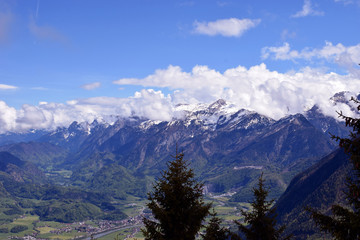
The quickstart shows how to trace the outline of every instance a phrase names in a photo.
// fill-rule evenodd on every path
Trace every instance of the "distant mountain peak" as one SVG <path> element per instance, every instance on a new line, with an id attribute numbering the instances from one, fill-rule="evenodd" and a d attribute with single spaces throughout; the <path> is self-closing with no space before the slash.
<path id="1" fill-rule="evenodd" d="M 221 108 L 222 107 L 227 105 L 227 103 L 224 99 L 220 99 L 214 102 L 215 103 L 210 104 L 208 108 L 209 110 L 213 110 L 215 111 Z"/>
<path id="2" fill-rule="evenodd" d="M 341 91 L 343 92 L 339 92 L 335 94 L 334 95 L 334 96 L 330 98 L 330 101 L 335 105 L 339 103 L 343 103 L 348 104 L 350 99 L 352 95 L 349 91 Z"/>
<path id="3" fill-rule="evenodd" d="M 225 116 L 229 116 L 239 111 L 239 109 L 233 104 L 231 104 L 222 99 L 220 99 L 210 104 L 195 104 L 181 105 L 177 105 L 176 111 L 183 113 L 178 115 L 182 117 L 175 120 L 184 120 L 186 127 L 194 123 L 195 124 L 202 125 L 204 129 L 211 129 L 215 130 L 217 124 L 220 118 Z"/>

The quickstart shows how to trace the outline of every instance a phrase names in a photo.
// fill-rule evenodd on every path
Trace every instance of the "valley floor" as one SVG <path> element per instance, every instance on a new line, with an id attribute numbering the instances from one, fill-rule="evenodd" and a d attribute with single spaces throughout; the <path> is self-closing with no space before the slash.
<path id="1" fill-rule="evenodd" d="M 143 226 L 142 221 L 143 217 L 149 214 L 145 210 L 146 200 L 134 199 L 132 201 L 124 204 L 123 210 L 129 217 L 126 219 L 119 221 L 107 221 L 91 220 L 82 222 L 68 223 L 62 223 L 46 221 L 40 221 L 38 216 L 34 215 L 26 214 L 16 219 L 11 223 L 3 225 L 1 226 L 10 228 L 16 225 L 23 225 L 28 227 L 28 229 L 19 233 L 0 233 L 0 239 L 25 239 L 29 240 L 48 239 L 54 239 L 69 240 L 73 239 L 84 240 L 90 240 L 91 238 L 101 240 L 128 239 L 142 239 L 141 228 Z M 239 209 L 249 209 L 249 203 L 235 203 L 229 202 L 230 197 L 225 194 L 224 195 L 214 196 L 208 196 L 205 201 L 212 202 L 216 212 L 223 220 L 224 225 L 229 226 L 234 225 L 232 221 L 241 219 L 240 213 Z"/>

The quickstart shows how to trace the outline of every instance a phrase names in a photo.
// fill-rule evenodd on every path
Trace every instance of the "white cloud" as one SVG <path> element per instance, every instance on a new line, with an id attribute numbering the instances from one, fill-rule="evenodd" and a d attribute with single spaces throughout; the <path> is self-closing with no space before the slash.
<path id="1" fill-rule="evenodd" d="M 85 89 L 86 90 L 92 90 L 100 87 L 101 85 L 101 83 L 99 82 L 93 82 L 95 83 L 86 84 L 81 86 L 81 88 Z"/>
<path id="2" fill-rule="evenodd" d="M 258 25 L 261 21 L 260 19 L 243 19 L 232 18 L 228 19 L 222 19 L 212 22 L 201 22 L 195 21 L 194 24 L 195 29 L 194 30 L 195 33 L 207 35 L 211 36 L 220 35 L 227 37 L 239 37 L 244 34 L 244 32 Z"/>
<path id="3" fill-rule="evenodd" d="M 16 109 L 8 106 L 4 101 L 0 101 L 0 133 L 3 133 L 7 131 L 16 131 Z"/>
<path id="4" fill-rule="evenodd" d="M 95 120 L 110 122 L 116 120 L 116 116 L 128 117 L 135 116 L 158 120 L 172 120 L 173 110 L 170 97 L 165 95 L 158 91 L 144 89 L 135 93 L 134 97 L 129 98 L 99 97 L 73 100 L 69 101 L 65 104 L 59 103 L 40 102 L 38 106 L 24 104 L 19 110 L 8 106 L 4 101 L 0 101 L 0 134 L 8 131 L 17 132 L 22 132 L 31 129 L 54 129 L 57 127 L 67 126 L 74 121 L 83 122 L 91 122 Z"/>
<path id="5" fill-rule="evenodd" d="M 240 108 L 250 109 L 274 118 L 279 118 L 289 113 L 295 113 L 302 112 L 306 109 L 312 107 L 315 103 L 319 104 L 326 113 L 331 115 L 335 115 L 335 109 L 331 106 L 329 106 L 328 99 L 336 93 L 342 91 L 348 91 L 357 92 L 360 88 L 360 79 L 352 75 L 341 75 L 334 73 L 326 73 L 310 68 L 306 68 L 296 73 L 280 73 L 276 71 L 270 71 L 264 63 L 247 69 L 241 66 L 226 70 L 223 74 L 206 66 L 195 66 L 190 73 L 182 71 L 180 67 L 174 66 L 170 66 L 166 69 L 158 70 L 153 74 L 141 79 L 121 79 L 114 82 L 115 84 L 124 85 L 130 84 L 144 86 L 166 87 L 175 90 L 171 96 L 172 104 L 183 103 L 194 103 L 205 102 L 209 103 L 218 99 L 222 98 L 234 103 Z"/>
<path id="6" fill-rule="evenodd" d="M 291 17 L 296 18 L 310 16 L 320 16 L 324 15 L 324 12 L 320 11 L 317 11 L 313 9 L 312 5 L 310 0 L 304 0 L 304 4 L 301 10 L 296 13 L 292 15 L 291 16 Z"/>
<path id="7" fill-rule="evenodd" d="M 335 45 L 330 42 L 326 42 L 322 48 L 318 49 L 305 48 L 300 51 L 296 50 L 291 50 L 290 46 L 286 41 L 283 46 L 277 47 L 264 47 L 262 50 L 262 59 L 272 58 L 276 60 L 290 60 L 303 59 L 307 60 L 318 59 L 324 59 L 327 61 L 336 63 L 341 66 L 346 68 L 350 72 L 360 77 L 360 73 L 357 66 L 353 67 L 359 63 L 360 63 L 360 43 L 356 45 L 352 46 L 344 46 L 343 44 L 339 43 Z"/>
<path id="8" fill-rule="evenodd" d="M 299 58 L 299 52 L 294 50 L 290 51 L 290 47 L 289 43 L 285 42 L 283 46 L 277 47 L 264 47 L 262 50 L 262 59 L 266 59 L 270 57 L 271 54 L 275 60 L 289 60 Z"/>
<path id="9" fill-rule="evenodd" d="M 18 88 L 18 87 L 10 85 L 2 84 L 0 84 L 0 90 L 13 90 Z"/>
<path id="10" fill-rule="evenodd" d="M 21 109 L 10 108 L 5 102 L 0 101 L 0 133 L 8 131 L 23 131 L 34 128 L 51 129 L 61 126 L 67 126 L 75 120 L 79 122 L 85 121 L 91 122 L 95 119 L 109 122 L 114 121 L 115 116 L 121 116 L 125 117 L 136 116 L 157 120 L 170 120 L 179 115 L 174 106 L 179 103 L 210 103 L 220 98 L 224 99 L 235 104 L 239 109 L 243 108 L 256 111 L 267 116 L 277 119 L 289 114 L 302 112 L 317 103 L 326 115 L 336 116 L 336 110 L 351 111 L 345 106 L 334 106 L 328 101 L 334 94 L 343 91 L 358 92 L 360 88 L 360 77 L 356 77 L 352 74 L 344 75 L 323 72 L 313 68 L 305 68 L 297 72 L 282 73 L 269 70 L 264 63 L 248 68 L 241 66 L 220 72 L 205 66 L 196 66 L 189 72 L 183 71 L 179 66 L 170 66 L 166 69 L 157 70 L 152 74 L 142 79 L 119 79 L 113 83 L 120 85 L 137 85 L 147 87 L 162 87 L 171 90 L 171 94 L 166 95 L 160 91 L 149 89 L 143 89 L 130 98 L 100 97 L 71 100 L 64 104 L 58 103 L 40 102 L 38 106 L 23 105 Z"/>
<path id="11" fill-rule="evenodd" d="M 347 47 L 340 43 L 334 46 L 331 42 L 326 42 L 324 46 L 320 49 L 305 48 L 300 51 L 296 50 L 291 50 L 289 43 L 285 42 L 283 46 L 277 47 L 264 47 L 262 50 L 262 58 L 265 59 L 271 57 L 277 60 L 285 60 L 300 59 L 304 59 L 309 60 L 313 58 L 323 58 L 327 60 L 338 60 L 343 54 L 348 55 L 355 61 L 360 61 L 360 44 L 352 46 Z"/>
<path id="12" fill-rule="evenodd" d="M 168 121 L 172 119 L 173 113 L 173 108 L 171 104 L 171 96 L 166 96 L 160 91 L 155 91 L 151 89 L 146 90 L 144 89 L 139 92 L 136 92 L 134 98 L 129 99 L 127 105 L 131 107 L 134 114 L 143 117 L 145 117 L 156 120 L 166 120 Z"/>

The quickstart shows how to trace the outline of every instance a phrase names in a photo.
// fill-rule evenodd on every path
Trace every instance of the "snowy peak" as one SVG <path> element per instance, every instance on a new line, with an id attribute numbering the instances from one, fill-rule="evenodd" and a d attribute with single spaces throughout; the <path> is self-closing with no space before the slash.
<path id="1" fill-rule="evenodd" d="M 360 94 L 356 94 L 348 91 L 345 91 L 337 93 L 332 97 L 330 98 L 330 102 L 335 106 L 340 104 L 344 104 L 350 107 L 350 108 L 352 112 L 356 112 L 357 104 L 352 101 L 350 101 L 350 99 L 355 98 L 358 100 L 360 100 Z"/>
<path id="2" fill-rule="evenodd" d="M 225 100 L 221 99 L 220 99 L 215 102 L 209 105 L 208 110 L 211 112 L 216 112 L 220 110 L 221 108 L 226 106 L 227 104 Z"/>
<path id="3" fill-rule="evenodd" d="M 204 106 L 203 109 L 199 109 L 199 108 L 195 111 L 188 114 L 187 122 L 192 121 L 197 121 L 204 126 L 213 130 L 222 128 L 230 130 L 239 129 L 246 129 L 254 127 L 261 127 L 266 126 L 274 122 L 274 120 L 265 116 L 259 114 L 255 112 L 244 109 L 239 109 L 233 104 L 229 103 L 222 99 L 220 99 L 215 102 L 207 106 Z"/>
<path id="4" fill-rule="evenodd" d="M 336 93 L 333 97 L 330 98 L 330 101 L 335 105 L 339 103 L 343 103 L 348 104 L 349 102 L 349 98 L 350 100 L 352 95 L 351 93 L 347 91 L 343 91 L 343 92 Z"/>
<path id="5" fill-rule="evenodd" d="M 219 119 L 217 125 L 217 129 L 223 128 L 227 128 L 228 130 L 232 130 L 236 129 L 241 130 L 246 130 L 254 128 L 261 128 L 269 125 L 275 122 L 276 121 L 272 119 L 263 115 L 261 115 L 255 112 L 249 111 L 245 109 L 242 109 L 231 115 L 222 115 Z"/>
<path id="6" fill-rule="evenodd" d="M 146 120 L 148 121 L 145 121 L 141 122 L 139 126 L 140 128 L 141 129 L 146 130 L 161 123 L 163 121 Z"/>
<path id="7" fill-rule="evenodd" d="M 176 106 L 176 111 L 181 112 L 181 110 L 183 114 L 179 114 L 180 116 L 183 115 L 183 119 L 187 127 L 192 124 L 201 125 L 206 129 L 210 128 L 215 130 L 217 124 L 220 118 L 227 118 L 238 111 L 238 108 L 235 107 L 235 105 L 227 103 L 224 99 L 220 99 L 215 102 L 209 105 L 205 104 L 184 105 L 180 105 Z"/>
<path id="8" fill-rule="evenodd" d="M 54 132 L 45 136 L 43 139 L 57 145 L 62 145 L 71 150 L 76 150 L 80 148 L 83 143 L 86 144 L 92 141 L 96 142 L 96 138 L 101 138 L 96 144 L 103 143 L 114 136 L 120 140 L 126 138 L 128 132 L 132 132 L 131 136 L 136 137 L 134 133 L 141 135 L 142 133 L 152 137 L 156 133 L 168 131 L 175 135 L 164 137 L 165 142 L 179 135 L 185 137 L 206 135 L 211 136 L 215 136 L 222 132 L 236 132 L 242 136 L 249 134 L 254 131 L 260 133 L 272 126 L 274 129 L 283 124 L 289 124 L 289 123 L 301 125 L 307 119 L 306 123 L 312 125 L 323 132 L 330 132 L 334 134 L 341 135 L 343 129 L 339 127 L 339 123 L 334 119 L 325 116 L 315 107 L 308 111 L 304 116 L 300 114 L 292 115 L 276 120 L 260 114 L 256 112 L 238 108 L 237 106 L 222 99 L 220 99 L 210 104 L 181 104 L 174 107 L 176 118 L 169 122 L 163 121 L 157 121 L 133 116 L 129 118 L 119 117 L 113 124 L 109 124 L 104 121 L 95 121 L 91 123 L 82 123 L 74 122 L 67 128 L 59 128 Z M 335 96 L 341 98 L 342 94 Z"/>

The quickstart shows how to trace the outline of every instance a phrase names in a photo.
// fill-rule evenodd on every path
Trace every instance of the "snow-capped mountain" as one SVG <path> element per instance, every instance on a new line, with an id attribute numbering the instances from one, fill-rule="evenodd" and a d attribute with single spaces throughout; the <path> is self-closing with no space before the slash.
<path id="1" fill-rule="evenodd" d="M 153 176 L 166 166 L 166 162 L 170 159 L 176 148 L 184 152 L 191 165 L 207 185 L 207 190 L 215 192 L 230 191 L 237 192 L 233 197 L 237 200 L 243 200 L 260 172 L 265 172 L 273 186 L 275 194 L 280 194 L 286 187 L 292 176 L 311 165 L 335 148 L 336 144 L 330 137 L 328 132 L 335 134 L 344 133 L 343 124 L 334 119 L 323 114 L 315 107 L 303 114 L 290 115 L 278 120 L 273 119 L 255 112 L 244 109 L 238 109 L 232 104 L 221 99 L 211 104 L 177 105 L 175 109 L 177 117 L 170 121 L 155 121 L 136 117 L 126 118 L 119 118 L 112 124 L 101 122 L 83 123 L 73 122 L 68 128 L 59 128 L 40 137 L 37 141 L 49 143 L 66 150 L 69 154 L 61 160 L 57 159 L 58 168 L 70 169 L 73 173 L 71 178 L 74 183 L 87 187 L 98 188 L 93 183 L 98 181 L 99 174 L 103 174 L 109 166 L 115 167 L 120 166 L 132 174 L 144 176 Z M 107 179 L 102 175 L 101 179 Z"/>

